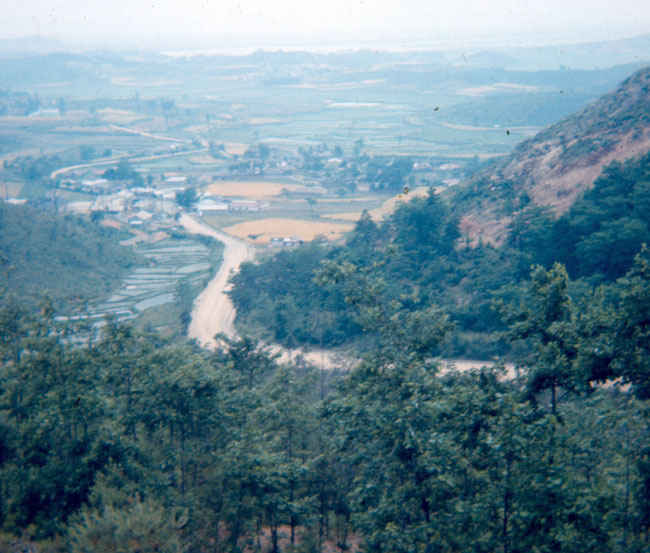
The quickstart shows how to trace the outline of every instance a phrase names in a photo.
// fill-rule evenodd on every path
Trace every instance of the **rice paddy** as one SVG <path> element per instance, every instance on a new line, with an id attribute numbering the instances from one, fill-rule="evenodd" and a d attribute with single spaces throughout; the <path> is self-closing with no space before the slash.
<path id="1" fill-rule="evenodd" d="M 110 297 L 91 308 L 85 317 L 95 320 L 100 320 L 107 316 L 111 316 L 120 321 L 134 319 L 145 310 L 174 302 L 178 285 L 183 279 L 193 285 L 199 285 L 210 276 L 215 260 L 211 259 L 211 250 L 200 242 L 188 239 L 182 240 L 172 239 L 139 247 L 135 250 L 147 260 L 149 266 L 136 268 L 124 278 L 121 285 Z"/>

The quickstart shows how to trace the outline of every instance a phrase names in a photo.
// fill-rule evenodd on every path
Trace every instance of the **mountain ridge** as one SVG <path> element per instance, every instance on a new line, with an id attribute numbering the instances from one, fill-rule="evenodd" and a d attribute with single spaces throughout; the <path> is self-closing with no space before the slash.
<path id="1" fill-rule="evenodd" d="M 506 238 L 514 215 L 530 203 L 548 208 L 557 216 L 566 212 L 581 195 L 591 187 L 604 168 L 611 163 L 641 156 L 650 150 L 650 65 L 636 72 L 621 83 L 617 89 L 605 95 L 582 110 L 546 128 L 533 137 L 520 143 L 510 155 L 476 174 L 456 195 L 466 209 L 461 216 L 460 231 L 469 243 L 475 245 L 481 242 L 501 245 Z M 463 202 L 461 198 L 469 193 L 478 197 L 480 201 Z"/>

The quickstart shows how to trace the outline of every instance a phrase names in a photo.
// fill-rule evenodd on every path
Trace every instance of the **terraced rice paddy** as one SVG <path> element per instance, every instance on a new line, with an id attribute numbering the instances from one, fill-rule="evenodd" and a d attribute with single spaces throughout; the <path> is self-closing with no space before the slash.
<path id="1" fill-rule="evenodd" d="M 153 245 L 140 246 L 136 251 L 148 261 L 148 266 L 135 268 L 123 281 L 121 286 L 111 297 L 92 308 L 88 314 L 88 318 L 99 320 L 109 315 L 121 321 L 134 318 L 147 309 L 174 302 L 176 289 L 180 281 L 186 279 L 189 284 L 199 284 L 206 280 L 212 272 L 212 266 L 209 248 L 195 240 L 167 240 Z"/>

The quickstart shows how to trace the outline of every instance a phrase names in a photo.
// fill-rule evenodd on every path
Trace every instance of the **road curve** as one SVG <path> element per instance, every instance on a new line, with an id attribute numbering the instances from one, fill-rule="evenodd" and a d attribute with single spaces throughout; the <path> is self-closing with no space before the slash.
<path id="1" fill-rule="evenodd" d="M 224 243 L 223 261 L 219 271 L 195 300 L 191 316 L 191 322 L 188 329 L 188 337 L 194 339 L 205 348 L 214 349 L 217 345 L 214 336 L 218 333 L 223 333 L 232 338 L 236 337 L 234 322 L 236 311 L 226 292 L 229 288 L 228 282 L 230 275 L 237 271 L 242 262 L 253 259 L 255 251 L 253 247 L 244 241 L 218 231 L 196 220 L 184 213 L 179 221 L 188 232 L 210 236 Z M 300 348 L 289 350 L 277 344 L 266 344 L 270 352 L 279 355 L 280 362 L 295 362 L 298 356 L 302 356 L 305 360 L 322 369 L 344 368 L 350 369 L 357 365 L 360 359 L 353 354 L 333 350 L 317 349 L 304 350 Z M 442 360 L 442 373 L 448 372 L 452 365 L 462 372 L 483 366 L 492 366 L 494 361 L 475 361 L 457 359 L 453 360 Z M 514 378 L 516 374 L 513 364 L 506 364 L 506 378 Z"/>
<path id="2" fill-rule="evenodd" d="M 231 275 L 238 270 L 242 262 L 250 260 L 254 257 L 254 249 L 246 242 L 214 229 L 198 221 L 187 214 L 183 214 L 179 221 L 187 231 L 194 234 L 200 234 L 212 237 L 224 243 L 223 260 L 221 266 L 215 276 L 208 285 L 195 300 L 188 329 L 188 337 L 194 339 L 203 346 L 212 349 L 216 347 L 214 336 L 218 333 L 223 333 L 230 337 L 236 337 L 236 332 L 234 327 L 235 309 L 230 299 L 226 293 L 229 288 L 228 281 Z"/>
<path id="3" fill-rule="evenodd" d="M 113 165 L 118 163 L 124 159 L 133 163 L 188 155 L 207 152 L 208 148 L 198 148 L 200 149 L 186 150 L 184 151 L 135 157 L 127 154 L 117 157 L 64 167 L 56 170 L 50 174 L 50 178 L 53 179 L 60 175 L 74 170 L 106 165 Z"/>

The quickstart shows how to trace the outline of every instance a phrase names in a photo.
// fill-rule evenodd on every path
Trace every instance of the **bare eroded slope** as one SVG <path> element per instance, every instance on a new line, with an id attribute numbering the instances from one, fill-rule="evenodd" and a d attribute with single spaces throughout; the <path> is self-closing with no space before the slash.
<path id="1" fill-rule="evenodd" d="M 566 211 L 585 190 L 591 187 L 606 165 L 642 155 L 650 150 L 650 66 L 637 72 L 623 82 L 615 91 L 604 96 L 580 112 L 551 126 L 518 145 L 512 154 L 490 169 L 480 173 L 467 185 L 478 197 L 461 218 L 461 231 L 474 243 L 480 241 L 500 244 L 505 239 L 512 214 L 528 200 L 538 205 L 549 207 L 558 215 Z"/>

